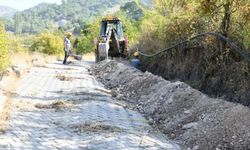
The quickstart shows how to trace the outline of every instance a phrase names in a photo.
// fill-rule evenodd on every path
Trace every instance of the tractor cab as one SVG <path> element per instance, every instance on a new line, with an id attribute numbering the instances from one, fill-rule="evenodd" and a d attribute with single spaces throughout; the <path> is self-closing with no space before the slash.
<path id="1" fill-rule="evenodd" d="M 115 34 L 116 34 L 116 36 L 119 41 L 124 40 L 123 29 L 121 20 L 118 18 L 104 18 L 101 23 L 101 28 L 100 37 L 103 38 L 107 37 L 108 35 L 108 33 L 109 29 L 113 29 Z"/>

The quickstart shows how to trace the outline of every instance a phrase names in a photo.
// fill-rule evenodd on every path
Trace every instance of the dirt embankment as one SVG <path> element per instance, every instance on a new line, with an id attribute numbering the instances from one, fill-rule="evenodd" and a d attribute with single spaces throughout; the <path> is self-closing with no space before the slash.
<path id="1" fill-rule="evenodd" d="M 208 149 L 250 149 L 250 108 L 238 104 L 232 103 L 219 99 L 210 98 L 202 93 L 181 82 L 173 82 L 167 81 L 160 77 L 147 72 L 143 73 L 129 66 L 113 61 L 105 61 L 94 66 L 91 71 L 96 76 L 108 87 L 109 87 L 118 99 L 125 100 L 137 105 L 138 109 L 144 114 L 150 122 L 158 125 L 159 129 L 173 139 L 179 141 L 188 148 L 205 150 Z"/>
<path id="2" fill-rule="evenodd" d="M 239 56 L 231 51 L 227 50 L 223 51 L 210 49 L 206 48 L 197 47 L 195 48 L 178 49 L 167 52 L 161 56 L 150 58 L 142 57 L 144 69 L 149 71 L 154 74 L 161 76 L 166 79 L 171 81 L 176 80 L 180 80 L 205 93 L 212 97 L 221 97 L 226 100 L 232 102 L 236 102 L 242 104 L 246 106 L 250 106 L 250 64 L 245 61 Z"/>

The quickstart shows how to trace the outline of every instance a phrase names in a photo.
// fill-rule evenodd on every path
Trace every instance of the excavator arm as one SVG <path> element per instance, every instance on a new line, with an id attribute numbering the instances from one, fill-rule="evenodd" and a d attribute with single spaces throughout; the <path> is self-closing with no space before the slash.
<path id="1" fill-rule="evenodd" d="M 104 18 L 101 25 L 101 30 L 100 37 L 98 41 L 98 43 L 96 43 L 96 61 L 98 62 L 106 59 L 110 56 L 111 57 L 121 57 L 125 56 L 126 50 L 125 51 L 126 45 L 126 41 L 123 34 L 122 24 L 119 18 Z"/>
<path id="2" fill-rule="evenodd" d="M 106 33 L 106 37 L 104 38 L 102 42 L 99 43 L 98 47 L 99 53 L 99 57 L 100 61 L 108 58 L 109 54 L 109 50 L 112 45 L 113 50 L 114 49 L 118 49 L 119 51 L 119 45 L 116 35 L 115 30 L 113 26 L 113 24 L 108 24 L 107 27 Z"/>

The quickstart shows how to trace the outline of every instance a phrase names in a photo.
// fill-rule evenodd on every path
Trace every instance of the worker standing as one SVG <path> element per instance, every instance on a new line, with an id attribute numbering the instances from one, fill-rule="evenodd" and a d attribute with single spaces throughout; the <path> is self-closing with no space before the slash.
<path id="1" fill-rule="evenodd" d="M 71 44 L 70 39 L 72 35 L 72 33 L 71 32 L 67 32 L 66 35 L 66 37 L 64 39 L 64 50 L 65 54 L 63 64 L 66 65 L 67 64 L 67 60 L 70 55 L 71 51 Z"/>
<path id="2" fill-rule="evenodd" d="M 135 52 L 134 54 L 134 58 L 130 61 L 130 64 L 134 67 L 138 69 L 140 69 L 142 64 L 140 60 L 139 59 L 139 52 Z"/>

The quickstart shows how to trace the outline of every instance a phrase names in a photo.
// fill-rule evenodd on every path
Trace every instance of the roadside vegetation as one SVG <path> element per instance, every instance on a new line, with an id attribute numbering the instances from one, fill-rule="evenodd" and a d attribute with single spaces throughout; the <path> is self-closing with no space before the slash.
<path id="1" fill-rule="evenodd" d="M 25 45 L 25 43 L 27 44 L 32 40 L 31 36 L 20 36 L 12 34 L 8 34 L 5 29 L 5 25 L 3 24 L 4 23 L 0 24 L 0 75 L 1 77 L 4 73 L 6 69 L 6 68 L 10 66 L 12 62 L 12 56 L 18 54 L 24 53 L 28 53 L 29 51 L 29 46 L 27 45 Z M 29 42 L 27 42 L 28 40 Z"/>
<path id="2" fill-rule="evenodd" d="M 144 21 L 141 26 L 141 37 L 140 41 L 144 43 L 151 40 L 159 42 L 153 42 L 148 45 L 153 45 L 147 48 L 150 49 L 156 49 L 164 48 L 172 44 L 172 43 L 187 39 L 199 33 L 206 32 L 218 32 L 225 36 L 230 38 L 242 48 L 249 51 L 250 45 L 250 4 L 249 0 L 227 0 L 223 1 L 219 0 L 202 0 L 196 1 L 188 0 L 182 1 L 184 0 L 155 0 L 155 9 L 147 14 L 147 18 Z M 207 37 L 204 43 L 208 45 L 213 44 L 216 40 L 210 37 Z"/>
<path id="3" fill-rule="evenodd" d="M 216 32 L 230 39 L 230 42 L 237 45 L 241 51 L 250 53 L 250 1 L 246 0 L 227 0 L 223 1 L 219 0 L 201 0 L 197 1 L 187 0 L 155 0 L 155 9 L 147 14 L 140 26 L 140 35 L 138 38 L 138 48 L 148 54 L 152 54 L 177 43 L 190 38 L 200 33 L 211 32 Z M 144 65 L 144 69 L 161 76 L 169 80 L 181 80 L 202 91 L 211 96 L 217 97 L 221 97 L 230 101 L 237 102 L 250 107 L 250 67 L 249 62 L 228 46 L 226 42 L 221 41 L 219 37 L 205 36 L 180 45 L 164 53 L 155 57 L 141 57 Z"/>
<path id="4" fill-rule="evenodd" d="M 6 68 L 10 63 L 8 48 L 8 38 L 3 24 L 0 24 L 0 74 L 5 68 L 6 70 Z"/>
<path id="5" fill-rule="evenodd" d="M 63 53 L 63 35 L 64 37 L 63 33 L 62 33 L 58 31 L 44 31 L 34 37 L 33 42 L 31 46 L 31 51 L 38 52 L 50 55 L 59 55 Z"/>

